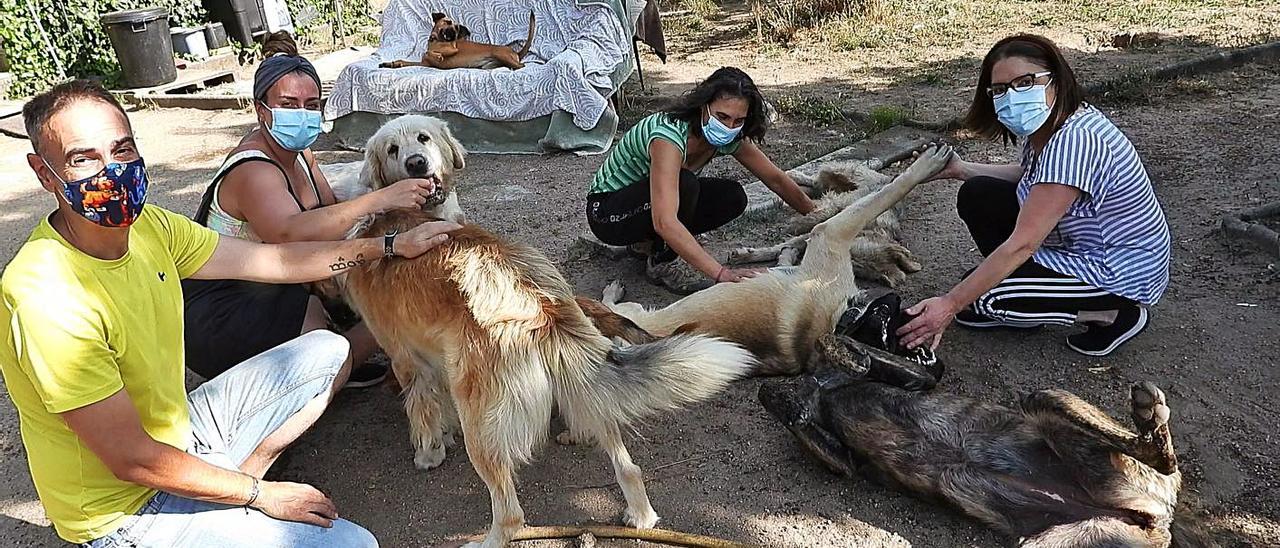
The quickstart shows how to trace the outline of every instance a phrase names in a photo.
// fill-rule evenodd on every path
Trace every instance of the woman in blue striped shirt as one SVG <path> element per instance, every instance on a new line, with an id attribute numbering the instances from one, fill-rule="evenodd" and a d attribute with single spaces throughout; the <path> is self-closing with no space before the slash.
<path id="1" fill-rule="evenodd" d="M 1129 140 L 1098 109 L 1083 101 L 1084 92 L 1058 48 L 1048 39 L 1033 35 L 1017 35 L 999 41 L 985 57 L 966 125 L 982 136 L 1008 143 L 1024 140 L 1019 164 L 989 165 L 953 159 L 936 178 L 963 179 L 956 207 L 985 259 L 947 294 L 922 301 L 907 312 L 919 315 L 898 332 L 909 347 L 937 343 L 952 319 L 963 326 L 978 328 L 1084 324 L 1086 331 L 1067 336 L 1067 346 L 1082 354 L 1104 357 L 1145 329 L 1149 320 L 1148 306 L 1157 303 L 1168 284 L 1171 239 L 1167 224 L 1143 164 Z"/>

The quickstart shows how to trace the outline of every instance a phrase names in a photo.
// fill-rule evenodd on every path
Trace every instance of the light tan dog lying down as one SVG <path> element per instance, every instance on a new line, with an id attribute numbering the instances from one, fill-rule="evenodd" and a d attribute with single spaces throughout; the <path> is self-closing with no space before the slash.
<path id="1" fill-rule="evenodd" d="M 665 336 L 678 330 L 717 336 L 743 345 L 761 361 L 756 374 L 794 374 L 805 370 L 818 337 L 832 332 L 849 299 L 859 293 L 851 261 L 850 248 L 864 228 L 906 196 L 915 186 L 927 180 L 943 168 L 952 154 L 951 146 L 933 146 L 921 153 L 912 165 L 892 181 L 874 193 L 863 196 L 832 217 L 813 228 L 804 257 L 798 266 L 774 268 L 762 275 L 738 283 L 722 283 L 690 295 L 662 309 L 648 310 L 637 303 L 619 303 L 623 288 L 615 283 L 606 288 L 603 303 L 655 336 Z"/>

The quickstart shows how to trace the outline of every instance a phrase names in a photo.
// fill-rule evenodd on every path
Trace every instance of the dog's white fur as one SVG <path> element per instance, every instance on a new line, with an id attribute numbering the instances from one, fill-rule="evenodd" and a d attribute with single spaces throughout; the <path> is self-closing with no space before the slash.
<path id="1" fill-rule="evenodd" d="M 454 180 L 454 173 L 465 168 L 465 149 L 442 120 L 424 115 L 406 115 L 394 119 L 383 125 L 365 144 L 365 161 L 321 166 L 339 202 L 345 201 L 414 176 L 406 166 L 407 159 L 417 154 L 426 160 L 426 176 L 434 177 L 443 197 L 443 202 L 425 209 L 439 219 L 461 223 L 465 221 L 465 213 L 459 205 Z"/>
<path id="2" fill-rule="evenodd" d="M 943 168 L 952 154 L 950 147 L 945 145 L 928 149 L 906 170 L 891 182 L 874 192 L 861 197 L 812 229 L 804 256 L 797 267 L 771 269 L 768 273 L 738 283 L 722 283 L 690 295 L 663 309 L 648 310 L 636 303 L 619 303 L 623 289 L 615 283 L 606 288 L 603 303 L 655 336 L 666 336 L 678 330 L 718 336 L 743 345 L 761 360 L 761 374 L 797 373 L 808 367 L 810 355 L 819 336 L 831 332 L 850 299 L 862 296 L 855 282 L 851 251 L 864 229 L 901 200 L 917 185 L 927 180 Z"/>

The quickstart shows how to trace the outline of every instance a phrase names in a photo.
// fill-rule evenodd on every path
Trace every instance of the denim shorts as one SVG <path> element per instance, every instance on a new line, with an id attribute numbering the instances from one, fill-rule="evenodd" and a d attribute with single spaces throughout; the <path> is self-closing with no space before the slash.
<path id="1" fill-rule="evenodd" d="M 243 362 L 192 392 L 188 397 L 193 439 L 188 452 L 215 466 L 235 470 L 248 458 L 259 444 L 311 401 L 329 391 L 350 349 L 347 340 L 340 336 L 324 330 L 310 332 Z M 90 548 L 197 547 L 377 547 L 377 541 L 368 531 L 346 520 L 336 520 L 331 528 L 274 519 L 257 510 L 184 498 L 160 491 L 113 533 L 83 545 Z"/>

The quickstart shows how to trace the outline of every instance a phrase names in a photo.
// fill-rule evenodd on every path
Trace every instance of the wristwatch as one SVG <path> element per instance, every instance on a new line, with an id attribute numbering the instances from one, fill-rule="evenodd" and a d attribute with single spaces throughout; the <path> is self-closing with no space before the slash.
<path id="1" fill-rule="evenodd" d="M 396 257 L 393 246 L 395 237 L 398 235 L 398 230 L 391 230 L 384 234 L 384 258 Z"/>

